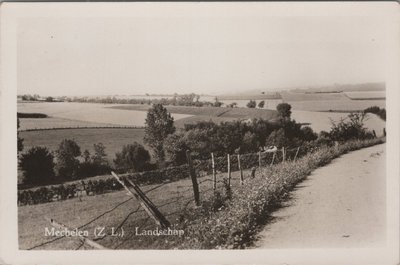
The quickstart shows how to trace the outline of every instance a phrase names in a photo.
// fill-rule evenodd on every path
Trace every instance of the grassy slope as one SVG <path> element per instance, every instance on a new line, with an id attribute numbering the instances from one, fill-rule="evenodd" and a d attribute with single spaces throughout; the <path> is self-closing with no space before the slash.
<path id="1" fill-rule="evenodd" d="M 88 129 L 62 129 L 31 131 L 26 131 L 20 132 L 20 137 L 24 138 L 24 150 L 28 150 L 31 146 L 45 146 L 54 152 L 58 147 L 59 143 L 64 139 L 74 139 L 81 148 L 82 153 L 86 148 L 93 154 L 93 144 L 101 142 L 105 145 L 109 161 L 115 157 L 115 153 L 121 150 L 123 145 L 135 142 L 143 144 L 144 129 L 128 128 L 92 128 Z"/>
<path id="2" fill-rule="evenodd" d="M 57 128 L 69 128 L 90 127 L 115 127 L 119 125 L 104 123 L 100 123 L 85 121 L 74 120 L 62 118 L 54 117 L 49 117 L 41 119 L 33 118 L 20 118 L 20 130 L 46 129 Z"/>
<path id="3" fill-rule="evenodd" d="M 21 249 L 26 249 L 53 239 L 44 236 L 44 228 L 51 226 L 45 221 L 44 216 L 52 218 L 71 227 L 79 227 L 105 212 L 118 206 L 116 209 L 82 228 L 89 231 L 91 235 L 96 226 L 117 227 L 122 224 L 126 234 L 124 238 L 113 238 L 109 236 L 97 242 L 107 247 L 120 249 L 163 248 L 169 248 L 170 244 L 166 242 L 167 238 L 158 236 L 140 238 L 134 235 L 135 226 L 139 226 L 142 229 L 155 229 L 156 227 L 154 223 L 139 206 L 138 202 L 133 199 L 119 206 L 119 204 L 129 199 L 126 190 L 94 196 L 84 196 L 81 201 L 77 198 L 61 201 L 36 205 L 18 207 L 19 240 Z M 181 213 L 194 208 L 193 193 L 190 177 L 184 180 L 166 184 L 161 187 L 154 185 L 145 186 L 141 188 L 172 224 L 178 224 Z M 36 249 L 73 249 L 79 246 L 79 241 L 63 238 L 52 243 Z M 212 187 L 211 176 L 206 176 L 198 179 L 201 197 L 202 200 L 212 194 Z M 240 177 L 239 172 L 232 172 L 232 185 L 238 187 Z M 218 179 L 221 180 L 225 174 L 218 174 Z M 219 181 L 218 188 L 222 190 L 222 185 Z M 249 171 L 244 171 L 246 176 L 250 175 Z"/>

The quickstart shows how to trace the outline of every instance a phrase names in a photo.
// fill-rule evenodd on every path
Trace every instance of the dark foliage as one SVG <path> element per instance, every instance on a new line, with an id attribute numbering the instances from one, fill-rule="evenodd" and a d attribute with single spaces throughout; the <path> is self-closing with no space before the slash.
<path id="1" fill-rule="evenodd" d="M 386 121 L 386 110 L 387 109 L 383 108 L 382 109 L 376 106 L 374 106 L 372 107 L 366 108 L 364 111 L 364 113 L 372 113 L 378 115 L 381 119 Z"/>
<path id="2" fill-rule="evenodd" d="M 246 106 L 249 108 L 255 108 L 256 106 L 257 105 L 255 100 L 250 100 L 247 104 Z"/>
<path id="3" fill-rule="evenodd" d="M 140 144 L 136 142 L 132 144 L 124 145 L 121 152 L 116 153 L 116 158 L 113 160 L 117 170 L 125 170 L 130 169 L 137 172 L 145 170 L 147 166 L 150 161 L 150 155 L 148 151 Z"/>
<path id="4" fill-rule="evenodd" d="M 77 158 L 81 155 L 81 151 L 79 145 L 73 140 L 68 139 L 64 139 L 60 144 L 56 152 L 57 163 L 56 164 L 56 171 L 59 176 L 65 179 L 69 179 L 70 180 L 78 178 L 79 162 Z"/>
<path id="5" fill-rule="evenodd" d="M 20 118 L 47 118 L 48 116 L 48 115 L 41 113 L 21 113 L 17 112 L 17 117 Z"/>
<path id="6" fill-rule="evenodd" d="M 164 142 L 168 135 L 175 132 L 174 119 L 164 106 L 160 104 L 155 104 L 148 111 L 145 123 L 145 135 L 144 140 L 153 150 L 155 158 L 159 163 L 163 163 L 165 159 Z"/>
<path id="7" fill-rule="evenodd" d="M 33 147 L 27 151 L 29 152 L 22 154 L 20 161 L 20 166 L 24 173 L 24 183 L 37 184 L 43 183 L 54 177 L 54 167 L 53 156 L 46 147 Z"/>
<path id="8" fill-rule="evenodd" d="M 279 103 L 276 108 L 280 115 L 283 119 L 290 119 L 291 113 L 291 105 L 287 103 Z"/>

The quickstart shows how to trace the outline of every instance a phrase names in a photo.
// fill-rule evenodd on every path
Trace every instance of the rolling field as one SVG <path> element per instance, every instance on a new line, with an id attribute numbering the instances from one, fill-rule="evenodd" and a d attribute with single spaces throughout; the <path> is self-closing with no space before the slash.
<path id="1" fill-rule="evenodd" d="M 386 104 L 384 91 L 364 91 L 360 92 L 352 92 L 330 93 L 311 93 L 289 92 L 282 92 L 283 101 L 288 103 L 292 106 L 292 110 L 315 111 L 315 112 L 324 111 L 349 111 L 347 112 L 356 111 L 360 111 L 372 106 L 385 107 Z M 361 99 L 363 100 L 356 100 Z"/>
<path id="2" fill-rule="evenodd" d="M 73 120 L 62 118 L 49 117 L 49 118 L 38 119 L 36 118 L 20 118 L 20 126 L 19 130 L 22 131 L 27 130 L 31 130 L 59 128 L 71 128 L 94 127 L 92 128 L 101 127 L 112 127 L 119 126 L 114 124 L 100 123 L 84 121 L 77 120 Z"/>
<path id="3" fill-rule="evenodd" d="M 304 123 L 310 123 L 310 127 L 317 133 L 321 131 L 330 131 L 331 127 L 331 123 L 330 119 L 336 122 L 340 121 L 341 118 L 345 119 L 349 113 L 327 112 L 319 112 L 309 111 L 293 110 L 291 115 L 293 119 L 297 122 Z M 375 114 L 368 113 L 364 121 L 364 125 L 367 129 L 376 131 L 378 137 L 383 134 L 383 130 L 386 126 L 386 122 L 381 119 Z"/>
<path id="4" fill-rule="evenodd" d="M 39 121 L 41 128 L 55 128 L 60 122 L 63 127 L 66 119 L 73 124 L 71 125 L 79 125 L 79 127 L 96 127 L 103 126 L 107 127 L 112 126 L 135 126 L 140 127 L 144 125 L 145 120 L 147 113 L 143 111 L 137 111 L 133 112 L 120 109 L 106 108 L 115 105 L 107 104 L 82 103 L 66 102 L 48 103 L 43 102 L 39 103 L 18 103 L 18 112 L 27 113 L 42 113 L 46 114 L 52 118 L 58 118 L 53 120 L 47 118 L 42 121 Z M 21 125 L 26 129 L 34 129 L 36 125 L 30 121 L 30 122 L 24 124 L 24 120 L 21 119 Z M 171 113 L 175 120 L 178 120 L 182 118 L 188 117 L 191 115 Z M 61 122 L 59 118 L 63 119 Z"/>
<path id="5" fill-rule="evenodd" d="M 55 151 L 60 143 L 64 139 L 74 139 L 81 148 L 82 153 L 86 148 L 93 154 L 93 144 L 101 142 L 106 148 L 105 150 L 110 161 L 115 157 L 115 153 L 122 150 L 122 146 L 128 144 L 135 142 L 135 141 L 141 144 L 144 144 L 143 140 L 144 134 L 144 129 L 134 128 L 87 128 L 83 129 L 60 129 L 48 130 L 26 131 L 20 132 L 20 137 L 24 138 L 24 151 L 34 146 L 44 146 L 48 148 L 52 151 Z"/>

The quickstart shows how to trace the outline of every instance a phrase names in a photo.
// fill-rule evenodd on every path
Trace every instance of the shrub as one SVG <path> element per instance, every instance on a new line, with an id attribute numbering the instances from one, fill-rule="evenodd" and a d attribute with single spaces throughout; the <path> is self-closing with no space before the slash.
<path id="1" fill-rule="evenodd" d="M 377 106 L 371 106 L 373 107 L 366 108 L 364 111 L 364 113 L 372 113 L 378 115 L 381 119 L 386 121 L 386 109 L 384 108 L 381 109 Z"/>
<path id="2" fill-rule="evenodd" d="M 256 106 L 257 105 L 255 100 L 250 100 L 247 104 L 246 106 L 249 108 L 255 108 Z"/>
<path id="3" fill-rule="evenodd" d="M 172 134 L 167 137 L 165 141 L 164 146 L 166 152 L 168 156 L 170 161 L 175 165 L 179 165 L 183 164 L 187 162 L 186 156 L 186 152 L 189 148 L 187 143 L 186 142 L 184 133 L 180 132 L 178 133 Z"/>
<path id="4" fill-rule="evenodd" d="M 150 155 L 148 151 L 140 144 L 136 142 L 132 144 L 124 145 L 121 152 L 116 153 L 116 158 L 113 160 L 117 170 L 130 169 L 133 171 L 141 171 L 145 169 L 150 160 Z"/>
<path id="5" fill-rule="evenodd" d="M 264 108 L 265 102 L 264 100 L 263 100 L 259 102 L 258 105 L 259 108 Z"/>
<path id="6" fill-rule="evenodd" d="M 358 139 L 366 139 L 373 138 L 373 134 L 367 131 L 367 130 L 364 126 L 365 113 L 350 113 L 346 119 L 342 119 L 337 123 L 331 120 L 332 125 L 330 133 L 330 138 L 335 141 L 344 141 Z"/>
<path id="7" fill-rule="evenodd" d="M 79 161 L 77 157 L 81 155 L 80 146 L 73 140 L 68 139 L 64 139 L 60 144 L 56 152 L 56 156 L 57 160 L 56 169 L 58 176 L 67 179 L 75 179 L 78 177 Z"/>
<path id="8" fill-rule="evenodd" d="M 46 147 L 33 147 L 27 151 L 29 152 L 22 154 L 20 161 L 20 166 L 24 173 L 24 182 L 34 184 L 43 183 L 49 180 L 54 177 L 54 167 L 53 156 Z"/>

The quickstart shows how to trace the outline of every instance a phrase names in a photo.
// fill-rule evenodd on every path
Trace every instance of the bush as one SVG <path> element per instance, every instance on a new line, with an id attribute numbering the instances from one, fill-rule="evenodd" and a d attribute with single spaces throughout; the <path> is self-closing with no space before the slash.
<path id="1" fill-rule="evenodd" d="M 76 179 L 78 176 L 79 164 L 79 160 L 76 158 L 81 155 L 80 146 L 73 140 L 68 139 L 64 139 L 60 144 L 56 152 L 56 156 L 57 160 L 56 169 L 58 176 L 69 180 Z"/>
<path id="2" fill-rule="evenodd" d="M 342 119 L 337 123 L 331 120 L 332 125 L 330 133 L 330 138 L 335 141 L 340 141 L 342 142 L 350 140 L 359 139 L 369 139 L 374 137 L 372 133 L 367 131 L 367 130 L 364 126 L 365 113 L 350 113 L 346 119 Z"/>
<path id="3" fill-rule="evenodd" d="M 185 137 L 184 133 L 180 132 L 178 133 L 172 134 L 167 137 L 164 144 L 164 147 L 170 161 L 175 165 L 179 165 L 183 164 L 187 162 L 186 156 L 186 152 L 189 148 L 184 137 Z"/>
<path id="4" fill-rule="evenodd" d="M 33 147 L 27 151 L 29 152 L 22 154 L 20 161 L 20 166 L 24 173 L 24 183 L 36 184 L 40 183 L 44 183 L 50 180 L 54 177 L 54 167 L 53 156 L 47 148 L 43 147 Z"/>
<path id="5" fill-rule="evenodd" d="M 125 170 L 130 169 L 134 172 L 141 171 L 145 169 L 150 160 L 150 155 L 148 151 L 140 144 L 136 142 L 132 144 L 124 145 L 121 152 L 116 153 L 116 158 L 113 160 L 117 170 Z"/>
<path id="6" fill-rule="evenodd" d="M 381 119 L 386 121 L 386 109 L 384 108 L 380 109 L 379 107 L 375 106 L 367 108 L 364 111 L 364 113 L 372 113 L 378 115 Z"/>
<path id="7" fill-rule="evenodd" d="M 255 100 L 250 100 L 247 104 L 246 106 L 249 108 L 255 108 L 256 106 L 257 105 Z"/>

